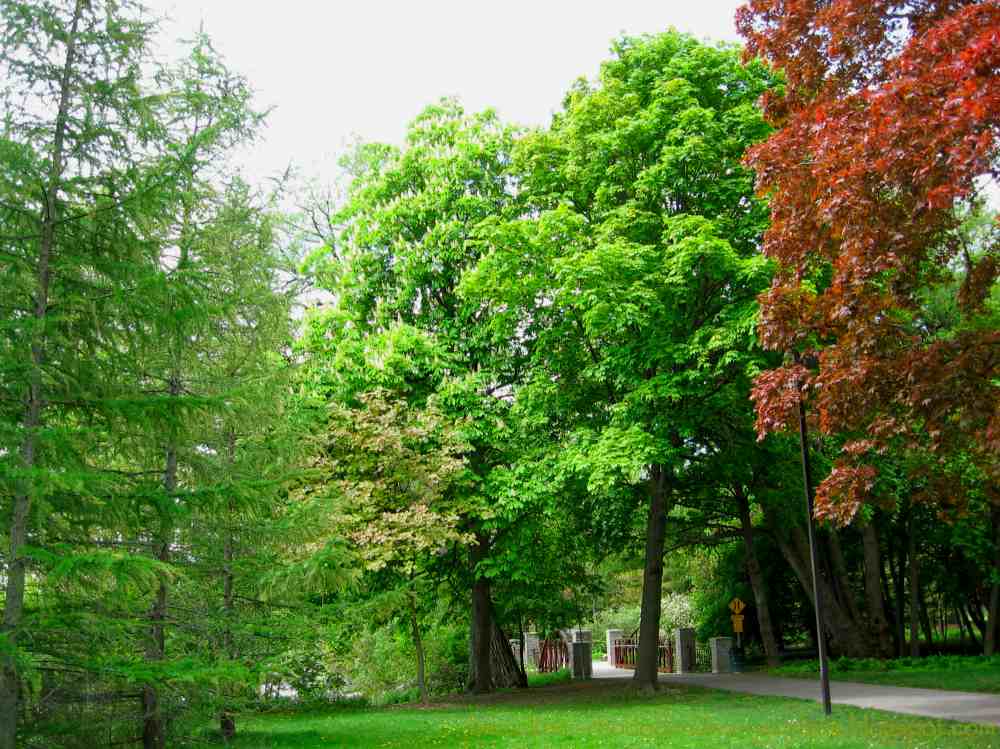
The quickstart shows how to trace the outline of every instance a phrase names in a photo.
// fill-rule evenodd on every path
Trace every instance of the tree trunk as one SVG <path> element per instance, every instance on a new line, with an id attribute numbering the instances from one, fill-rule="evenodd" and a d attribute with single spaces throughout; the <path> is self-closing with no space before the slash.
<path id="1" fill-rule="evenodd" d="M 220 731 L 223 739 L 227 742 L 235 738 L 236 734 L 236 728 L 235 719 L 233 715 L 229 713 L 223 713 L 220 717 Z"/>
<path id="2" fill-rule="evenodd" d="M 919 601 L 919 612 L 920 624 L 924 639 L 924 651 L 925 655 L 930 655 L 935 650 L 933 634 L 933 629 L 930 617 L 929 609 L 927 604 L 925 587 L 922 582 L 918 587 Z"/>
<path id="3" fill-rule="evenodd" d="M 154 684 L 146 684 L 143 688 L 143 749 L 166 749 L 164 720 L 157 690 Z M 149 612 L 150 630 L 145 651 L 146 661 L 162 661 L 165 656 L 165 638 L 164 621 L 166 617 L 167 601 L 167 584 L 165 579 L 161 577 L 154 602 Z M 177 483 L 177 447 L 171 443 L 166 451 L 163 485 L 166 496 L 171 497 L 175 494 Z M 157 560 L 165 563 L 170 561 L 169 537 L 170 533 L 170 523 L 166 514 L 161 520 L 161 527 L 158 542 Z M 172 378 L 170 387 L 171 395 L 175 397 L 181 392 L 176 378 Z"/>
<path id="4" fill-rule="evenodd" d="M 891 657 L 893 650 L 891 632 L 886 614 L 881 584 L 881 574 L 882 566 L 876 529 L 873 519 L 862 528 L 862 539 L 864 558 L 865 590 L 869 623 L 878 643 L 879 656 L 885 658 Z"/>
<path id="5" fill-rule="evenodd" d="M 971 620 L 979 630 L 981 638 L 985 639 L 987 632 L 986 620 L 983 614 L 981 602 L 979 600 L 978 596 L 972 596 L 967 603 L 967 610 Z"/>
<path id="6" fill-rule="evenodd" d="M 852 620 L 859 623 L 863 621 L 863 617 L 859 608 L 850 579 L 840 540 L 839 532 L 831 527 L 827 535 L 832 567 L 832 578 L 835 582 L 834 588 L 839 600 Z"/>
<path id="7" fill-rule="evenodd" d="M 165 732 L 162 712 L 156 687 L 150 683 L 143 686 L 143 749 L 166 749 Z M 166 612 L 167 590 L 165 581 L 161 580 L 158 586 L 156 597 L 149 615 L 151 625 L 145 655 L 147 661 L 157 661 L 163 659 L 165 653 L 164 622 Z M 169 561 L 168 545 L 162 542 L 157 557 L 162 561 Z"/>
<path id="8" fill-rule="evenodd" d="M 954 611 L 955 620 L 959 630 L 959 641 L 960 651 L 963 655 L 966 651 L 966 639 L 964 623 L 956 605 Z"/>
<path id="9" fill-rule="evenodd" d="M 511 648 L 509 639 L 493 618 L 491 616 L 493 623 L 493 636 L 491 644 L 491 668 L 494 688 L 527 688 L 527 678 L 524 670 L 517 661 Z"/>
<path id="10" fill-rule="evenodd" d="M 910 624 L 909 628 L 910 640 L 910 657 L 920 657 L 919 629 L 919 613 L 920 609 L 919 592 L 919 562 L 917 557 L 916 538 L 912 510 L 911 508 L 910 524 L 908 542 L 910 602 Z"/>
<path id="11" fill-rule="evenodd" d="M 642 594 L 639 639 L 639 648 L 634 679 L 646 691 L 655 690 L 658 678 L 659 635 L 661 611 L 663 560 L 666 524 L 665 485 L 665 472 L 661 465 L 652 465 L 650 473 L 649 486 L 650 492 Z"/>
<path id="12" fill-rule="evenodd" d="M 44 322 L 48 316 L 51 276 L 55 250 L 55 231 L 59 218 L 59 195 L 64 169 L 64 154 L 71 86 L 71 75 L 76 63 L 77 30 L 86 2 L 77 0 L 66 40 L 66 57 L 61 71 L 58 106 L 53 132 L 52 159 L 44 190 L 45 206 L 40 226 L 39 249 L 35 281 L 33 318 L 36 324 L 32 334 L 28 391 L 22 423 L 24 434 L 20 455 L 25 477 L 14 497 L 10 532 L 3 616 L 0 631 L 6 638 L 8 649 L 16 646 L 24 608 L 26 563 L 21 551 L 27 542 L 29 518 L 35 492 L 30 475 L 35 467 L 37 454 L 37 434 L 43 423 L 43 406 L 44 400 L 42 370 L 45 361 L 46 335 Z M 12 650 L 7 650 L 0 660 L 0 749 L 15 749 L 20 697 L 20 677 Z"/>
<path id="13" fill-rule="evenodd" d="M 904 652 L 906 639 L 905 630 L 905 594 L 904 571 L 906 567 L 906 553 L 904 544 L 900 544 L 895 560 L 895 567 L 890 563 L 895 589 L 895 607 L 897 642 L 897 656 L 902 657 Z"/>
<path id="14" fill-rule="evenodd" d="M 883 599 L 886 609 L 887 620 L 893 645 L 891 655 L 894 656 L 898 653 L 899 645 L 897 638 L 896 615 L 893 607 L 892 584 L 892 561 L 894 553 L 892 542 L 892 535 L 891 531 L 886 535 L 887 543 L 887 552 L 883 560 L 880 572 Z"/>
<path id="15" fill-rule="evenodd" d="M 779 651 L 771 619 L 766 587 L 760 565 L 755 553 L 752 523 L 748 498 L 740 487 L 735 492 L 741 523 L 747 569 L 755 599 L 759 628 L 768 665 L 774 667 L 780 665 Z"/>
<path id="16" fill-rule="evenodd" d="M 832 646 L 839 652 L 850 657 L 871 657 L 875 652 L 874 645 L 862 623 L 853 619 L 845 608 L 824 576 L 819 575 L 818 582 L 823 603 L 824 626 L 831 639 Z M 811 575 L 808 571 L 808 541 L 802 527 L 796 526 L 792 530 L 792 540 L 797 550 L 807 592 L 812 600 Z"/>
<path id="17" fill-rule="evenodd" d="M 490 587 L 489 579 L 477 569 L 479 563 L 488 558 L 490 543 L 486 533 L 476 532 L 476 544 L 472 548 L 470 556 L 473 576 L 471 630 L 470 637 L 470 691 L 475 694 L 484 694 L 492 691 L 493 680 L 491 670 L 490 645 L 492 637 L 492 625 Z"/>
<path id="18" fill-rule="evenodd" d="M 236 658 L 232 627 L 234 612 L 234 575 L 233 571 L 234 549 L 233 527 L 235 512 L 234 501 L 230 500 L 228 504 L 227 522 L 224 531 L 223 558 L 223 599 L 224 621 L 223 646 L 227 658 L 232 661 Z M 236 736 L 235 716 L 227 704 L 223 706 L 220 716 L 220 732 L 227 742 Z M 227 434 L 227 451 L 230 470 L 235 462 L 235 436 L 230 430 Z"/>
<path id="19" fill-rule="evenodd" d="M 991 656 L 997 651 L 998 619 L 1000 619 L 1000 506 L 992 505 L 990 515 L 994 543 L 993 580 L 990 589 L 988 620 L 986 636 L 984 643 L 984 655 Z"/>
<path id="20" fill-rule="evenodd" d="M 967 615 L 966 610 L 964 605 L 960 604 L 955 608 L 960 618 L 960 626 L 964 626 L 967 631 L 974 651 L 979 650 L 979 642 L 975 635 L 972 624 Z"/>
<path id="21" fill-rule="evenodd" d="M 408 595 L 412 637 L 416 654 L 417 680 L 421 703 L 426 706 L 429 702 L 425 674 L 425 654 L 418 620 L 416 604 L 416 598 L 414 592 L 411 590 Z"/>
<path id="22" fill-rule="evenodd" d="M 823 575 L 818 575 L 818 583 L 823 603 L 823 628 L 830 639 L 832 647 L 839 653 L 853 657 L 871 657 L 875 651 L 874 645 L 861 623 L 852 620 L 833 593 L 832 589 Z M 789 532 L 791 542 L 785 537 L 776 518 L 765 507 L 765 513 L 774 537 L 783 556 L 789 564 L 810 600 L 814 602 L 812 579 L 809 563 L 809 550 L 806 535 L 800 526 L 794 524 Z"/>
<path id="23" fill-rule="evenodd" d="M 519 647 L 518 660 L 518 664 L 522 672 L 525 672 L 525 687 L 527 684 L 524 655 L 525 651 L 524 622 L 522 617 L 519 613 L 518 618 Z"/>

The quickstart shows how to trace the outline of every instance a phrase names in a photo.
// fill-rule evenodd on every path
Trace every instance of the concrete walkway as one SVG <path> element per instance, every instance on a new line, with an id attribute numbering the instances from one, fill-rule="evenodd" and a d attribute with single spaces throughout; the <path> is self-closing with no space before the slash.
<path id="1" fill-rule="evenodd" d="M 877 685 L 834 680 L 831 684 L 831 698 L 835 705 L 847 705 L 934 718 L 989 725 L 1000 726 L 1000 695 Z M 661 684 L 685 684 L 756 695 L 821 700 L 818 680 L 774 677 L 757 673 L 733 674 L 700 674 L 659 674 Z M 613 668 L 603 661 L 595 661 L 593 671 L 594 678 L 631 678 L 631 670 Z"/>

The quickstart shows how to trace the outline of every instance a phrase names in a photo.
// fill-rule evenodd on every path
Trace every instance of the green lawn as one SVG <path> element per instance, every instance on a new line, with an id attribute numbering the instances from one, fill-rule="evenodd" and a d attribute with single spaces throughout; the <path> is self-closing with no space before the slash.
<path id="1" fill-rule="evenodd" d="M 246 717 L 239 718 L 240 737 L 231 745 L 237 749 L 309 749 L 321 747 L 374 747 L 410 749 L 425 747 L 573 747 L 630 747 L 776 749 L 808 748 L 851 749 L 1000 749 L 1000 729 L 917 718 L 836 706 L 833 718 L 824 718 L 818 705 L 812 702 L 747 696 L 693 688 L 671 688 L 651 697 L 636 694 L 630 686 L 619 682 L 592 682 L 544 687 L 476 699 L 461 698 L 424 709 L 411 706 L 376 709 L 332 710 L 327 712 Z"/>
<path id="2" fill-rule="evenodd" d="M 838 659 L 831 661 L 831 679 L 898 686 L 995 693 L 1000 693 L 1000 658 L 991 658 L 972 656 L 933 656 L 920 659 L 906 658 L 884 661 L 869 659 L 856 660 Z M 818 666 L 816 660 L 782 666 L 771 670 L 772 675 L 817 678 Z"/>

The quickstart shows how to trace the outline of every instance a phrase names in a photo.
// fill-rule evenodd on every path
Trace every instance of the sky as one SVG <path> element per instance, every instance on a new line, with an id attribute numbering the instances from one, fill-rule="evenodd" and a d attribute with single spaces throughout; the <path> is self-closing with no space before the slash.
<path id="1" fill-rule="evenodd" d="M 153 10 L 169 17 L 162 30 L 160 55 L 169 59 L 180 53 L 176 40 L 187 38 L 202 25 L 231 67 L 246 76 L 257 93 L 257 106 L 272 109 L 262 141 L 238 156 L 248 177 L 258 181 L 294 165 L 303 175 L 333 181 L 337 156 L 355 139 L 401 143 L 407 123 L 427 105 L 444 96 L 457 96 L 469 111 L 492 107 L 508 122 L 524 125 L 545 125 L 573 81 L 580 76 L 595 77 L 613 39 L 619 35 L 662 31 L 671 26 L 703 39 L 737 41 L 733 20 L 738 0 L 396 0 L 148 0 Z"/>

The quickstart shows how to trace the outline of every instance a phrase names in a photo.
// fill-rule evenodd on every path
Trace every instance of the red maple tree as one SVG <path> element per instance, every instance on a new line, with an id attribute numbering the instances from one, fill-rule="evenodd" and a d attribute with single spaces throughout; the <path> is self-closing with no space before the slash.
<path id="1" fill-rule="evenodd" d="M 958 449 L 971 456 L 997 489 L 1000 448 L 1000 331 L 989 323 L 1000 263 L 1000 248 L 995 240 L 971 253 L 958 231 L 962 206 L 974 201 L 982 185 L 1000 172 L 1000 3 L 947 0 L 751 0 L 737 11 L 737 26 L 747 43 L 747 57 L 760 56 L 786 74 L 786 88 L 765 98 L 764 110 L 777 131 L 746 156 L 757 175 L 759 191 L 771 199 L 771 225 L 764 239 L 764 251 L 779 267 L 770 290 L 761 297 L 760 337 L 766 348 L 816 356 L 819 366 L 809 369 L 793 362 L 760 375 L 753 391 L 760 435 L 793 425 L 801 389 L 822 433 L 842 435 L 846 441 L 834 470 L 817 489 L 816 514 L 848 523 L 867 496 L 876 474 L 867 458 L 880 449 L 913 449 L 944 462 Z M 924 289 L 956 275 L 961 279 L 958 301 L 960 320 L 945 336 L 923 324 Z M 961 501 L 949 484 L 929 481 L 928 497 L 945 505 Z"/>

